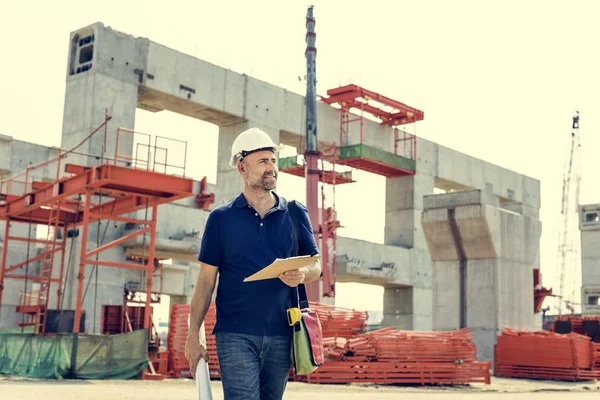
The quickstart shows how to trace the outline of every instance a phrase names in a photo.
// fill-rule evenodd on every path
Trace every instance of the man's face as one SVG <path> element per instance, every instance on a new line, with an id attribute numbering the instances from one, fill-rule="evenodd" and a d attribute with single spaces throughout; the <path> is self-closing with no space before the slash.
<path id="1" fill-rule="evenodd" d="M 277 164 L 277 159 L 273 152 L 269 151 L 261 151 L 248 155 L 243 161 L 243 170 L 241 172 L 248 186 L 255 190 L 262 190 L 267 191 L 274 190 L 276 187 L 278 173 Z"/>

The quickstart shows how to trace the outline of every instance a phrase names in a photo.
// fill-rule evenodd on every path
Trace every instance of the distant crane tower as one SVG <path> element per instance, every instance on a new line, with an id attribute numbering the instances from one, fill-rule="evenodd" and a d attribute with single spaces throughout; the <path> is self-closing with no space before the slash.
<path id="1" fill-rule="evenodd" d="M 571 142 L 569 158 L 565 168 L 563 181 L 562 204 L 561 210 L 562 224 L 559 234 L 558 251 L 558 266 L 560 270 L 559 313 L 561 316 L 565 307 L 573 314 L 576 310 L 575 306 L 581 306 L 580 296 L 576 297 L 576 293 L 580 294 L 581 278 L 579 253 L 580 249 L 580 238 L 578 231 L 580 186 L 581 176 L 581 157 L 579 127 L 579 114 L 577 110 L 572 118 Z"/>

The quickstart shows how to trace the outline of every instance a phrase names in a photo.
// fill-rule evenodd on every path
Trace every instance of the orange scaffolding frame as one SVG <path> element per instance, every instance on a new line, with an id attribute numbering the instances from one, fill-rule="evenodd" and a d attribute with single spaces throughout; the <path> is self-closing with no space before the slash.
<path id="1" fill-rule="evenodd" d="M 330 163 L 332 167 L 329 173 L 329 181 L 321 180 L 321 203 L 320 246 L 322 257 L 323 278 L 322 297 L 335 297 L 336 291 L 337 251 L 337 229 L 341 227 L 340 221 L 337 218 L 335 207 L 336 200 L 335 195 L 336 185 L 343 183 L 352 183 L 354 181 L 335 171 L 337 156 L 336 157 L 337 148 L 335 143 L 327 144 L 321 143 L 320 157 L 322 165 L 321 173 L 325 176 L 324 162 Z M 326 183 L 331 185 L 332 189 L 332 203 L 330 207 L 325 207 L 326 202 L 325 187 Z"/>
<path id="2" fill-rule="evenodd" d="M 424 112 L 415 108 L 380 94 L 366 89 L 357 85 L 351 84 L 327 90 L 327 97 L 322 98 L 323 102 L 330 105 L 336 105 L 340 112 L 340 132 L 339 143 L 340 155 L 344 154 L 344 147 L 352 147 L 345 138 L 349 131 L 350 123 L 359 122 L 359 146 L 364 144 L 364 127 L 365 114 L 378 121 L 381 125 L 391 127 L 393 134 L 393 141 L 394 155 L 401 156 L 410 160 L 417 160 L 417 145 L 416 136 L 398 128 L 397 126 L 415 123 L 424 119 Z M 376 159 L 362 155 L 345 155 L 338 158 L 338 164 L 343 165 L 388 177 L 393 177 L 409 175 L 413 175 L 414 171 L 392 165 Z"/>
<path id="3" fill-rule="evenodd" d="M 29 187 L 29 167 L 25 172 L 25 188 L 22 194 L 9 194 L 10 186 L 22 173 L 1 184 L 0 189 L 7 190 L 0 197 L 0 219 L 6 222 L 0 272 L 0 302 L 1 306 L 5 278 L 28 279 L 41 283 L 36 304 L 22 304 L 21 312 L 32 314 L 34 320 L 20 325 L 34 325 L 36 333 L 44 333 L 45 317 L 48 307 L 50 288 L 54 282 L 58 285 L 58 306 L 61 302 L 67 229 L 82 228 L 82 239 L 78 273 L 77 300 L 72 332 L 79 332 L 82 313 L 85 269 L 86 265 L 132 269 L 146 272 L 146 305 L 144 317 L 144 329 L 150 328 L 150 307 L 152 287 L 158 206 L 194 195 L 194 180 L 185 176 L 185 163 L 182 176 L 174 176 L 154 171 L 154 167 L 149 159 L 144 168 L 117 165 L 118 160 L 127 160 L 127 165 L 132 165 L 130 157 L 118 155 L 118 148 L 120 131 L 134 132 L 128 129 L 118 128 L 114 159 L 102 157 L 102 164 L 92 166 L 65 164 L 65 172 L 71 175 L 60 179 L 58 170 L 56 180 L 52 182 L 32 182 Z M 89 224 L 103 220 L 137 224 L 143 228 L 88 251 Z M 149 253 L 142 263 L 108 261 L 98 259 L 101 253 L 137 237 L 149 234 Z M 18 264 L 7 266 L 9 243 L 14 240 L 45 244 L 46 248 L 42 254 L 30 258 Z M 43 224 L 49 227 L 47 240 L 15 237 L 9 234 L 12 222 Z M 69 154 L 84 154 L 74 151 L 104 127 L 104 142 L 106 143 L 108 122 L 111 118 L 107 115 L 104 122 L 77 146 L 66 152 L 60 151 L 57 157 L 32 167 L 36 168 L 56 162 L 59 169 L 63 159 Z M 38 277 L 10 273 L 37 260 L 42 260 L 41 272 Z M 203 201 L 198 203 L 200 207 L 205 209 L 211 204 L 214 197 L 206 192 L 206 180 L 203 178 L 200 193 Z M 53 277 L 54 253 L 62 251 L 59 277 Z M 131 218 L 124 215 L 144 209 L 151 214 L 150 219 Z M 57 231 L 63 229 L 62 240 L 57 242 Z M 98 197 L 100 202 L 92 202 L 92 197 Z"/>

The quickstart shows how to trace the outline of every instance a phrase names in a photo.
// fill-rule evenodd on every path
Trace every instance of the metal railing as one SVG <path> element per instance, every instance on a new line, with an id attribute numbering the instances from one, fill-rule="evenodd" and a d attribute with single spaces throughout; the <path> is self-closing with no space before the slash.
<path id="1" fill-rule="evenodd" d="M 121 162 L 134 168 L 139 168 L 167 174 L 185 177 L 187 156 L 187 142 L 158 135 L 154 135 L 154 145 L 152 145 L 152 135 L 142 132 L 120 127 L 117 130 L 116 147 L 114 163 L 116 165 Z M 158 146 L 159 140 L 175 143 L 181 143 L 183 146 L 183 165 L 170 164 L 168 156 L 170 147 Z M 133 135 L 135 148 L 132 156 L 118 154 L 119 143 L 123 133 Z M 136 136 L 147 138 L 147 142 L 136 142 Z M 168 173 L 169 169 L 181 170 L 180 174 Z M 160 158 L 163 161 L 157 161 L 159 152 L 165 156 Z M 145 155 L 144 159 L 139 157 Z M 145 165 L 145 167 L 138 165 L 140 164 Z M 158 165 L 162 170 L 158 169 Z"/>
<path id="2" fill-rule="evenodd" d="M 24 306 L 37 306 L 45 304 L 45 296 L 42 294 L 40 298 L 40 290 L 32 290 L 30 291 L 21 291 L 19 294 L 19 305 Z M 41 303 L 37 302 L 41 299 Z"/>
<path id="3" fill-rule="evenodd" d="M 67 162 L 67 158 L 71 155 L 97 160 L 101 163 L 108 163 L 167 174 L 185 177 L 187 157 L 187 142 L 158 135 L 154 135 L 154 145 L 152 145 L 152 135 L 121 127 L 117 127 L 114 152 L 107 154 L 107 145 L 109 132 L 108 124 L 112 117 L 106 114 L 104 122 L 97 127 L 79 143 L 71 149 L 53 148 L 59 154 L 39 163 L 28 166 L 22 171 L 0 182 L 0 194 L 21 196 L 34 190 L 33 183 L 35 179 L 47 179 L 49 185 L 61 179 L 61 169 Z M 123 142 L 122 134 L 127 134 L 147 138 L 142 142 L 136 143 L 134 138 L 135 149 L 132 155 L 119 154 L 119 144 Z M 98 134 L 102 131 L 104 144 L 102 154 L 95 154 L 77 150 Z M 169 150 L 177 156 L 182 153 L 183 165 L 174 164 L 169 158 Z M 182 148 L 178 151 L 164 144 L 165 142 L 180 143 Z M 49 173 L 40 173 L 41 168 L 47 168 L 52 164 L 56 164 Z M 163 146 L 158 146 L 160 141 Z"/>

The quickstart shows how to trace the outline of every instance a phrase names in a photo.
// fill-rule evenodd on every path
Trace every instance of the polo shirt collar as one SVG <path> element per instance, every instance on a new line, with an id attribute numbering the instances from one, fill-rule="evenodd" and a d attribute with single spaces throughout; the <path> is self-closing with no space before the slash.
<path id="1" fill-rule="evenodd" d="M 272 193 L 274 194 L 276 199 L 276 203 L 274 207 L 275 210 L 284 211 L 288 209 L 288 203 L 286 199 L 281 197 L 274 192 Z M 235 202 L 237 207 L 240 208 L 244 208 L 249 206 L 249 205 L 243 193 L 240 193 Z"/>

